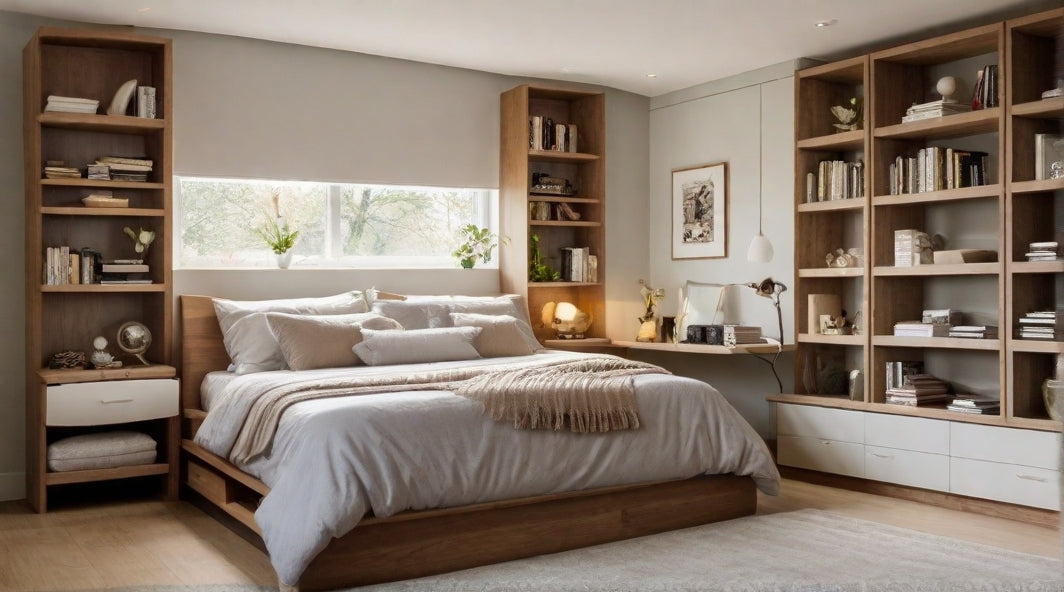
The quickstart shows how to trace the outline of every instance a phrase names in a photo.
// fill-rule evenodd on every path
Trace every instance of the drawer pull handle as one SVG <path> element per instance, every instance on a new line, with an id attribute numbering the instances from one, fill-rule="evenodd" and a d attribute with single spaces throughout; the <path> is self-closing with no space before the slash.
<path id="1" fill-rule="evenodd" d="M 131 398 L 125 398 L 123 399 L 100 400 L 100 404 L 112 404 L 125 403 L 129 403 L 135 400 Z"/>
<path id="2" fill-rule="evenodd" d="M 872 455 L 878 458 L 887 459 L 894 459 L 893 455 L 883 455 L 885 454 L 872 453 Z"/>
<path id="3" fill-rule="evenodd" d="M 1048 483 L 1048 478 L 1031 475 L 1018 474 L 1017 477 L 1020 479 L 1039 482 L 1044 483 Z"/>

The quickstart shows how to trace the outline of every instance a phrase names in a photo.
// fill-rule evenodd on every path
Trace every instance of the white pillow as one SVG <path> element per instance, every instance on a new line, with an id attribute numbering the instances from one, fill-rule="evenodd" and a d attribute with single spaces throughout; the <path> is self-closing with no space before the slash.
<path id="1" fill-rule="evenodd" d="M 237 301 L 222 299 L 214 299 L 214 307 L 223 336 L 223 342 L 233 364 L 233 372 L 240 374 L 283 369 L 285 365 L 283 355 L 267 324 L 265 312 L 282 312 L 296 314 L 308 314 L 331 315 L 367 312 L 368 308 L 361 292 L 353 291 L 329 297 L 252 301 Z"/>
<path id="2" fill-rule="evenodd" d="M 487 315 L 467 313 L 449 313 L 455 327 L 479 327 L 483 330 L 474 341 L 474 345 L 480 355 L 485 358 L 528 355 L 535 353 L 537 348 L 533 348 L 525 341 L 519 319 L 506 315 Z"/>
<path id="3" fill-rule="evenodd" d="M 482 330 L 477 327 L 450 327 L 396 331 L 384 331 L 362 328 L 362 342 L 353 345 L 353 352 L 369 366 L 475 359 L 481 357 L 472 343 Z"/>
<path id="4" fill-rule="evenodd" d="M 532 330 L 524 300 L 520 295 L 508 295 L 483 297 L 438 295 L 411 295 L 401 296 L 404 300 L 375 300 L 372 305 L 373 312 L 395 319 L 407 330 L 454 326 L 449 313 L 461 313 L 491 315 L 507 315 L 518 319 L 523 341 L 534 351 L 542 349 Z"/>
<path id="5" fill-rule="evenodd" d="M 297 315 L 270 312 L 265 313 L 269 327 L 281 350 L 286 366 L 293 370 L 307 370 L 321 368 L 356 366 L 361 361 L 353 352 L 353 346 L 361 341 L 363 328 L 382 330 L 403 330 L 395 320 L 372 313 L 361 313 L 346 315 Z"/>

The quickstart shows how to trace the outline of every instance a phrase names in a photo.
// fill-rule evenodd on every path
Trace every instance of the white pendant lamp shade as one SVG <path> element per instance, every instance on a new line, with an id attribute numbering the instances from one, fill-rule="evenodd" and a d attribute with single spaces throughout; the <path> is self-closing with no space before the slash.
<path id="1" fill-rule="evenodd" d="M 750 262 L 759 262 L 763 263 L 772 261 L 774 253 L 772 245 L 768 238 L 764 234 L 759 233 L 751 240 L 747 254 L 747 260 Z"/>

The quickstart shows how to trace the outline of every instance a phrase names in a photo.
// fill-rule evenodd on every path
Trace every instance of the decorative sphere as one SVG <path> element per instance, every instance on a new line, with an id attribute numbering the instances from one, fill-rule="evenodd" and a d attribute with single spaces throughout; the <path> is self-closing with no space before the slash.
<path id="1" fill-rule="evenodd" d="M 107 339 L 102 336 L 96 336 L 93 341 L 93 345 L 96 350 L 103 350 L 107 347 L 108 343 Z"/>
<path id="2" fill-rule="evenodd" d="M 950 76 L 944 76 L 938 80 L 936 87 L 937 92 L 941 94 L 943 98 L 947 98 L 953 94 L 956 90 L 956 81 L 954 77 Z"/>
<path id="3" fill-rule="evenodd" d="M 140 323 L 133 321 L 122 324 L 117 335 L 118 345 L 124 352 L 136 354 L 142 353 L 148 349 L 152 342 L 152 336 L 147 327 Z"/>

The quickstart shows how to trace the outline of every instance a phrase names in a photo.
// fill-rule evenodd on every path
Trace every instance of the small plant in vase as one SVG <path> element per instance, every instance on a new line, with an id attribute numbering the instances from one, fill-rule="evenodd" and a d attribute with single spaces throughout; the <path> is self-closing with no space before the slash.
<path id="1" fill-rule="evenodd" d="M 138 258 L 142 259 L 146 258 L 146 254 L 149 247 L 155 239 L 156 233 L 153 231 L 140 228 L 135 232 L 128 225 L 122 231 L 134 241 L 134 251 Z"/>
<path id="2" fill-rule="evenodd" d="M 458 230 L 462 241 L 458 247 L 452 254 L 458 261 L 462 268 L 469 269 L 474 267 L 478 259 L 484 263 L 490 262 L 493 250 L 498 244 L 498 237 L 487 228 L 479 227 L 474 224 L 469 224 Z M 503 244 L 507 243 L 506 239 L 502 239 Z"/>
<path id="3" fill-rule="evenodd" d="M 656 340 L 657 336 L 657 320 L 655 314 L 655 307 L 660 300 L 664 297 L 665 291 L 661 288 L 655 289 L 647 285 L 644 280 L 640 280 L 641 292 L 645 307 L 644 315 L 638 318 L 641 324 L 637 337 L 637 341 L 646 342 L 652 342 Z"/>
<path id="4" fill-rule="evenodd" d="M 529 265 L 529 281 L 536 282 L 546 282 L 559 281 L 561 278 L 561 274 L 543 262 L 543 258 L 539 246 L 539 239 L 538 235 L 534 234 L 530 237 L 531 247 L 531 259 Z"/>
<path id="5" fill-rule="evenodd" d="M 292 230 L 284 219 L 280 216 L 279 207 L 279 196 L 275 192 L 272 196 L 273 216 L 267 214 L 263 225 L 255 229 L 257 234 L 263 239 L 277 257 L 278 267 L 285 269 L 289 267 L 292 255 L 291 250 L 294 246 L 299 235 L 299 230 Z"/>

